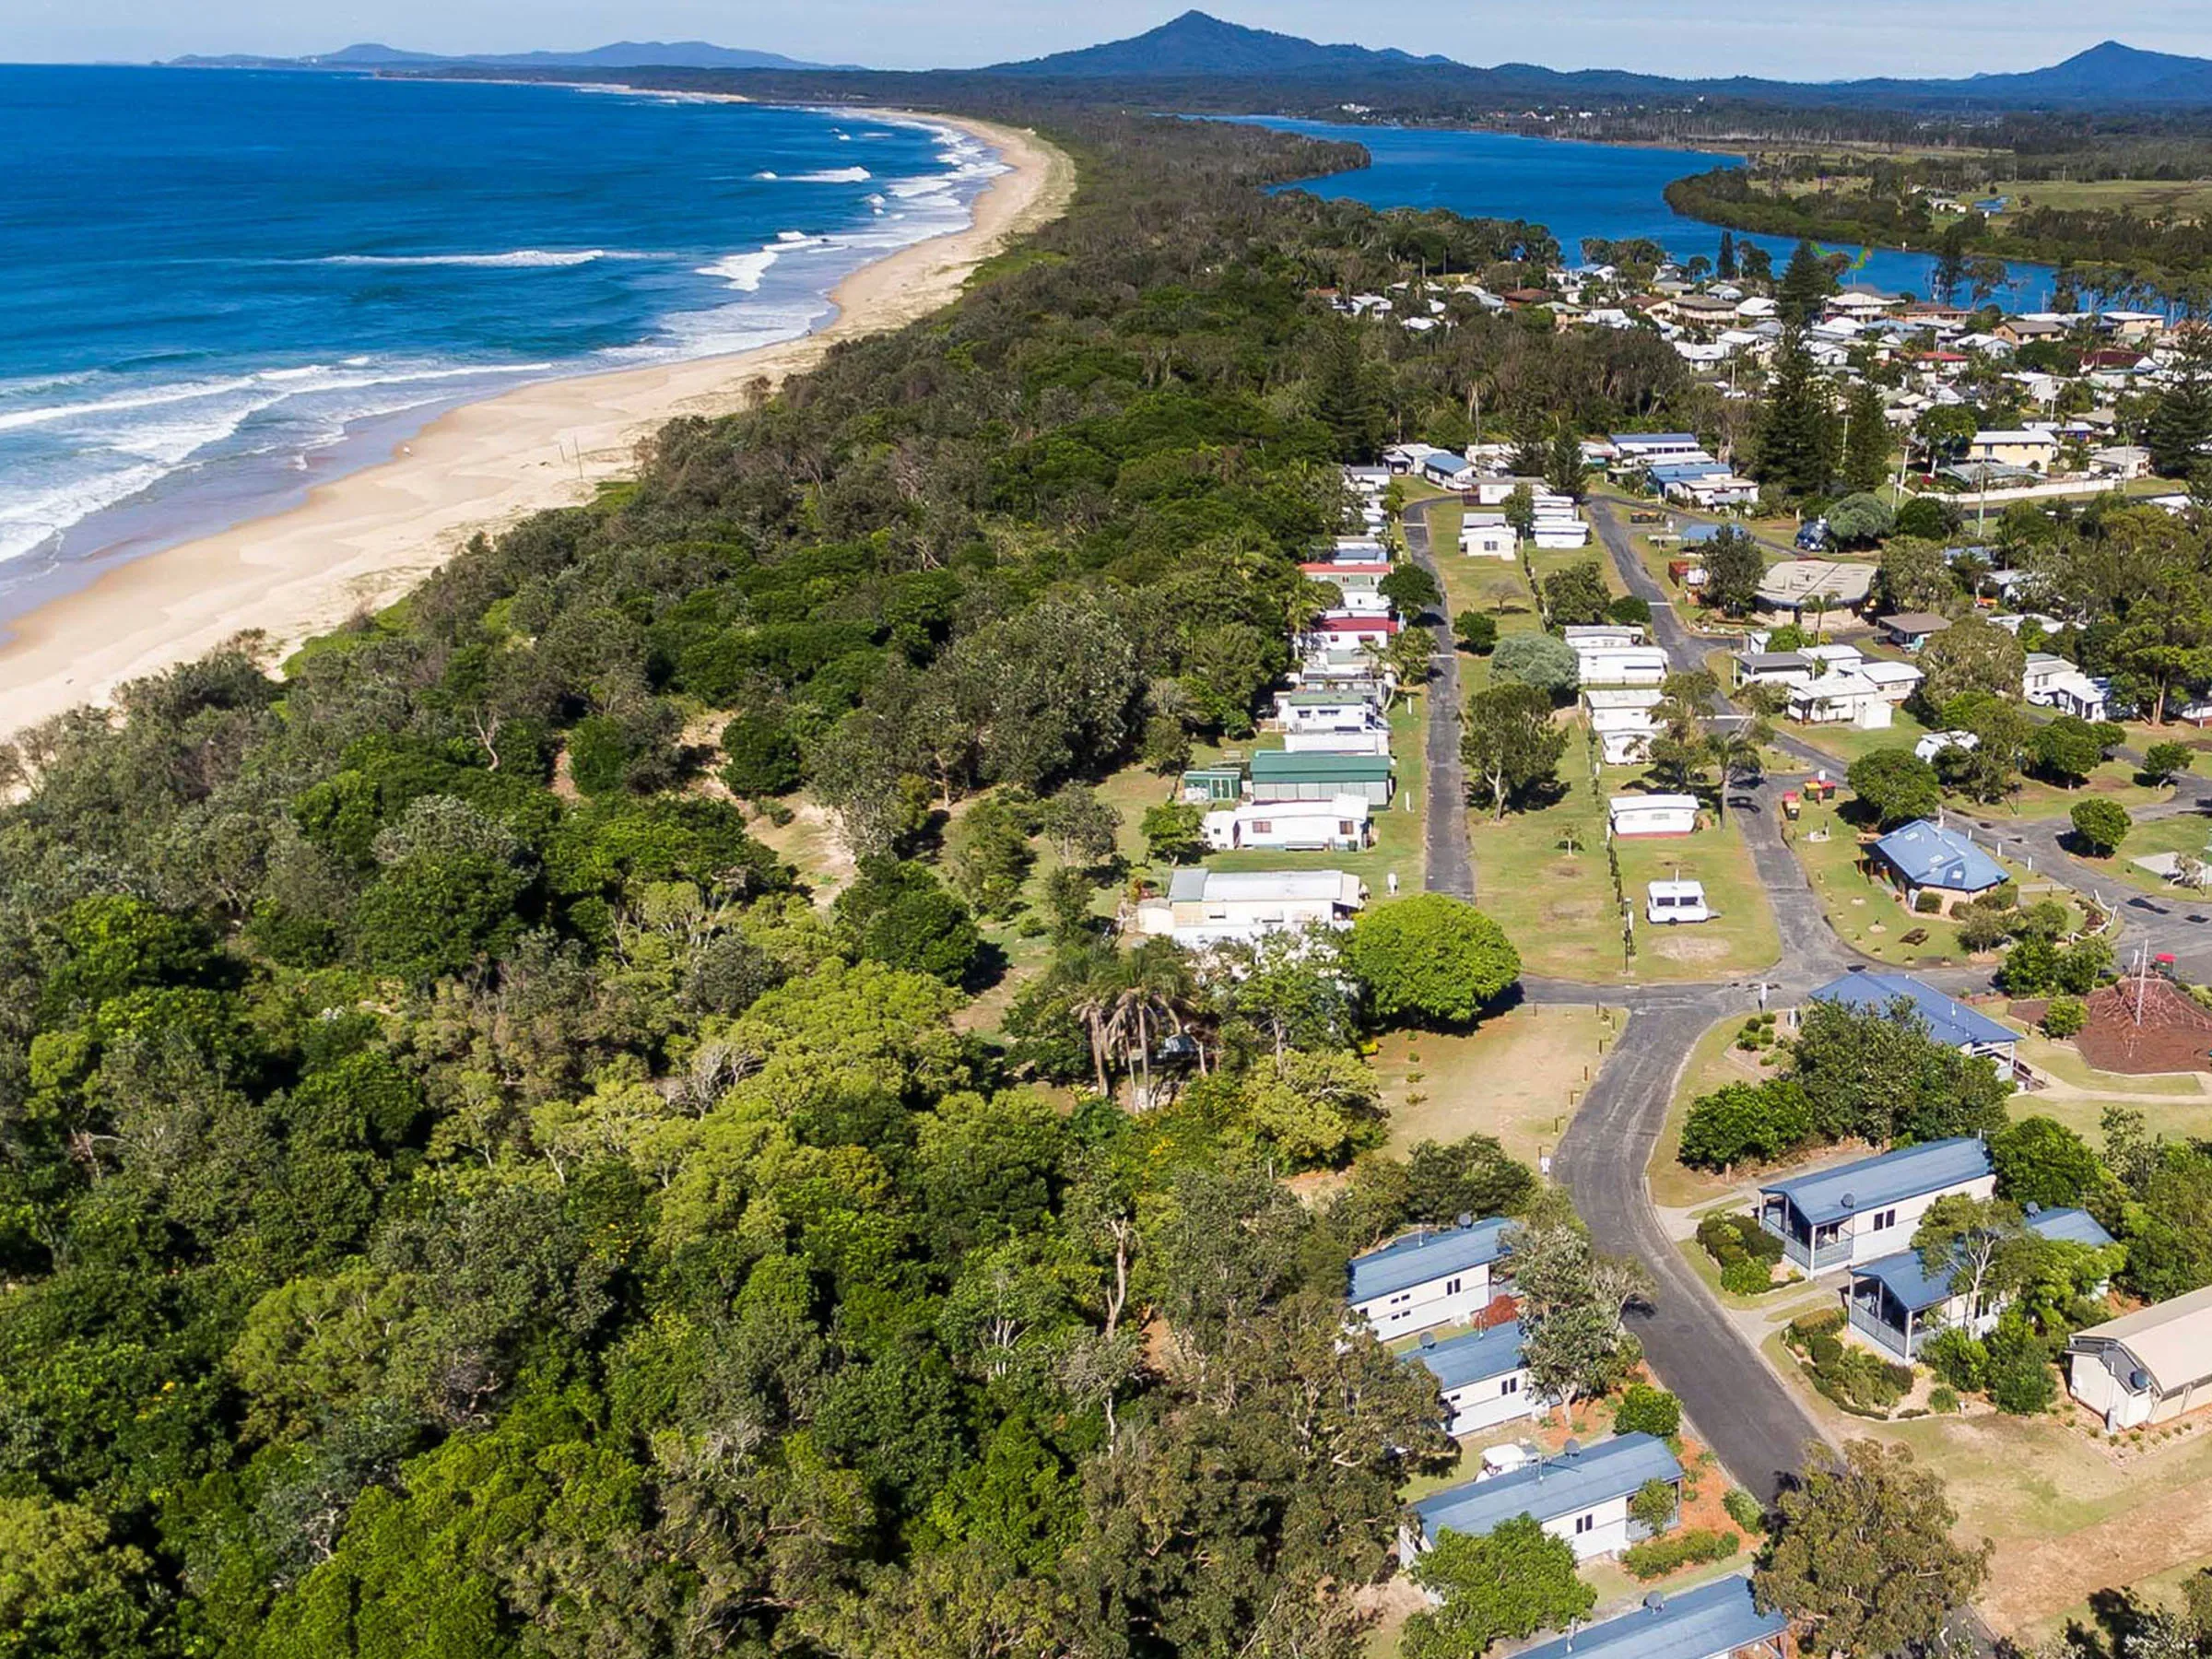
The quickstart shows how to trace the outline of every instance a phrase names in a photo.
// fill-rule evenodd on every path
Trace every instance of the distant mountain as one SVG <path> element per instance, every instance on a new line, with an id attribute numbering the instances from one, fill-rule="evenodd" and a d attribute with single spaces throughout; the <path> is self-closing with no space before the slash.
<path id="1" fill-rule="evenodd" d="M 435 54 L 401 50 L 377 43 L 359 43 L 325 54 L 296 58 L 282 58 L 241 54 L 183 57 L 171 61 L 174 66 L 364 70 L 477 65 L 492 67 L 607 69 L 647 68 L 818 70 L 855 68 L 806 62 L 774 53 L 728 48 L 697 41 L 677 42 L 624 41 L 579 52 L 536 51 L 518 53 Z"/>
<path id="2" fill-rule="evenodd" d="M 1323 45 L 1294 36 L 1236 25 L 1193 9 L 1164 24 L 1129 39 L 1035 59 L 993 65 L 980 74 L 1067 78 L 1178 78 L 1199 76 L 1247 78 L 1363 74 L 1416 64 L 1463 68 L 1449 58 L 1434 55 L 1419 57 L 1392 49 L 1377 50 L 1350 45 Z"/>
<path id="3" fill-rule="evenodd" d="M 1519 62 L 1481 68 L 1445 57 L 1317 42 L 1230 23 L 1194 9 L 1135 37 L 1031 60 L 995 65 L 976 75 L 1039 79 L 1194 83 L 1203 81 L 1339 82 L 1366 99 L 1386 79 L 1401 90 L 1495 99 L 1561 101 L 1706 96 L 1747 99 L 1784 104 L 1980 105 L 2018 107 L 2169 104 L 2212 105 L 2212 60 L 2144 51 L 2109 41 L 2041 70 L 1943 79 L 1876 78 L 1829 82 L 1795 82 L 1745 76 L 1686 79 L 1613 69 L 1562 71 Z"/>

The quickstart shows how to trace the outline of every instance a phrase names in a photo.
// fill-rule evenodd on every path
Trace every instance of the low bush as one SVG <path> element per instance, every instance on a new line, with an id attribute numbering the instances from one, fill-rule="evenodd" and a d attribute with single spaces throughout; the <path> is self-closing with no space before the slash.
<path id="1" fill-rule="evenodd" d="M 1831 1366 L 1840 1361 L 1843 1352 L 1842 1345 L 1839 1338 L 1830 1335 L 1822 1335 L 1812 1337 L 1807 1345 L 1809 1356 L 1816 1366 Z"/>
<path id="2" fill-rule="evenodd" d="M 1988 1354 L 1983 1344 L 1962 1329 L 1941 1329 L 1923 1342 L 1917 1357 L 1952 1389 L 1963 1393 L 1978 1392 L 1984 1386 L 1988 1372 Z"/>
<path id="3" fill-rule="evenodd" d="M 1828 1308 L 1800 1316 L 1790 1323 L 1788 1332 L 1793 1340 L 1802 1344 L 1810 1341 L 1814 1336 L 1835 1334 L 1843 1327 L 1846 1316 L 1841 1308 Z"/>
<path id="4" fill-rule="evenodd" d="M 1808 1371 L 1815 1387 L 1834 1404 L 1856 1415 L 1883 1418 L 1912 1387 L 1913 1374 L 1910 1367 L 1887 1363 L 1863 1348 L 1847 1348 L 1831 1337 L 1816 1337 L 1811 1344 L 1813 1361 Z"/>
<path id="5" fill-rule="evenodd" d="M 2076 1037 L 2086 1028 L 2088 1018 L 2085 1005 L 2079 998 L 2070 995 L 2055 995 L 2048 1003 L 2041 1023 L 2044 1033 L 2051 1038 L 2061 1040 Z"/>
<path id="6" fill-rule="evenodd" d="M 1939 1384 L 1931 1389 L 1928 1401 L 1930 1412 L 1940 1415 L 1955 1414 L 1959 1408 L 1959 1396 L 1950 1386 Z"/>
<path id="7" fill-rule="evenodd" d="M 1645 1581 L 1660 1578 L 1688 1566 L 1721 1561 L 1736 1554 L 1741 1545 L 1736 1534 L 1712 1529 L 1689 1529 L 1632 1546 L 1620 1555 L 1620 1565 L 1635 1578 Z"/>
<path id="8" fill-rule="evenodd" d="M 1783 1259 L 1782 1241 L 1760 1227 L 1755 1219 L 1743 1214 L 1723 1214 L 1707 1217 L 1698 1224 L 1696 1240 L 1716 1265 L 1724 1268 L 1749 1259 L 1770 1266 Z"/>
<path id="9" fill-rule="evenodd" d="M 1735 1295 L 1751 1297 L 1762 1295 L 1775 1288 L 1771 1263 L 1745 1255 L 1723 1267 L 1719 1276 L 1722 1289 Z"/>
<path id="10" fill-rule="evenodd" d="M 1617 1433 L 1643 1432 L 1669 1440 L 1679 1433 L 1681 1426 L 1681 1407 L 1678 1398 L 1665 1390 L 1640 1382 L 1631 1384 L 1625 1392 L 1615 1414 L 1614 1429 Z"/>
<path id="11" fill-rule="evenodd" d="M 1936 914 L 1942 912 L 1942 900 L 1941 896 L 1930 890 L 1923 889 L 1915 895 L 1912 909 L 1918 914 Z"/>
<path id="12" fill-rule="evenodd" d="M 1762 1531 L 1766 1523 L 1763 1507 L 1752 1493 L 1741 1488 L 1729 1490 L 1723 1499 L 1724 1507 L 1731 1519 L 1747 1534 Z"/>

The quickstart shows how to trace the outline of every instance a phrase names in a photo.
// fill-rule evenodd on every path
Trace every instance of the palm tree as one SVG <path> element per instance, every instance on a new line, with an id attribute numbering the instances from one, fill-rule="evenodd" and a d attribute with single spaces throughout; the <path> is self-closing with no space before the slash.
<path id="1" fill-rule="evenodd" d="M 1772 737 L 1771 728 L 1760 718 L 1738 724 L 1714 738 L 1714 756 L 1720 771 L 1719 818 L 1724 824 L 1728 789 L 1738 777 L 1755 782 L 1763 774 L 1763 747 Z"/>

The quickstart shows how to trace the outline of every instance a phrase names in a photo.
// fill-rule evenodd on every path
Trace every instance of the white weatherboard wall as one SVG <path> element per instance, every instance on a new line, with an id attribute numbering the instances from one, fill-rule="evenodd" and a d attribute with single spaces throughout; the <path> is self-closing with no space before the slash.
<path id="1" fill-rule="evenodd" d="M 1526 1371 L 1522 1369 L 1496 1377 L 1477 1380 L 1441 1394 L 1446 1412 L 1446 1431 L 1454 1436 L 1464 1436 L 1510 1421 L 1524 1420 L 1538 1415 L 1540 1408 L 1535 1393 L 1530 1386 Z"/>
<path id="2" fill-rule="evenodd" d="M 1367 1320 L 1379 1337 L 1387 1340 L 1430 1327 L 1469 1321 L 1491 1301 L 1489 1265 L 1486 1264 L 1457 1269 L 1391 1294 L 1351 1303 L 1352 1312 Z"/>
<path id="3" fill-rule="evenodd" d="M 1994 1194 L 1994 1175 L 1989 1175 L 1937 1192 L 1861 1208 L 1843 1219 L 1837 1239 L 1849 1241 L 1852 1246 L 1850 1256 L 1818 1269 L 1821 1275 L 1889 1255 L 1908 1247 L 1921 1218 L 1939 1198 L 1960 1194 L 1977 1199 L 1989 1199 Z"/>

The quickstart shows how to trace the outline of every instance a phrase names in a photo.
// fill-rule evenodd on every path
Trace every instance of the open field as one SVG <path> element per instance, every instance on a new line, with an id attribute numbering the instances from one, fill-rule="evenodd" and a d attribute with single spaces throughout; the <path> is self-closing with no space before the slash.
<path id="1" fill-rule="evenodd" d="M 1553 1148 L 1618 1030 L 1618 1018 L 1588 1006 L 1525 1004 L 1485 1019 L 1470 1032 L 1394 1032 L 1382 1040 L 1372 1065 L 1391 1117 L 1386 1151 L 1400 1155 L 1422 1140 L 1453 1141 L 1477 1133 L 1497 1137 L 1510 1154 L 1533 1167 Z"/>
<path id="2" fill-rule="evenodd" d="M 1562 798 L 1541 810 L 1509 814 L 1501 822 L 1478 813 L 1472 823 L 1479 903 L 1506 928 L 1532 973 L 1586 980 L 1601 977 L 1627 982 L 1705 979 L 1765 967 L 1779 959 L 1781 946 L 1764 894 L 1735 824 L 1708 828 L 1690 837 L 1624 841 L 1619 845 L 1624 887 L 1637 911 L 1635 957 L 1624 962 L 1620 922 L 1605 851 L 1605 809 L 1578 740 L 1561 762 Z M 1709 924 L 1670 931 L 1644 927 L 1641 909 L 1646 882 L 1677 875 L 1702 881 L 1718 915 Z M 1634 769 L 1606 769 L 1603 792 L 1613 793 L 1636 774 Z M 1571 834 L 1579 850 L 1567 850 Z"/>
<path id="3" fill-rule="evenodd" d="M 2065 210 L 2123 210 L 2144 216 L 2161 215 L 2180 220 L 2202 220 L 2212 212 L 2212 180 L 2180 181 L 2116 179 L 2090 181 L 2030 180 L 2000 182 L 1988 193 L 2009 197 L 2012 211 L 2036 206 Z M 2010 215 L 1999 216 L 2000 224 Z"/>

